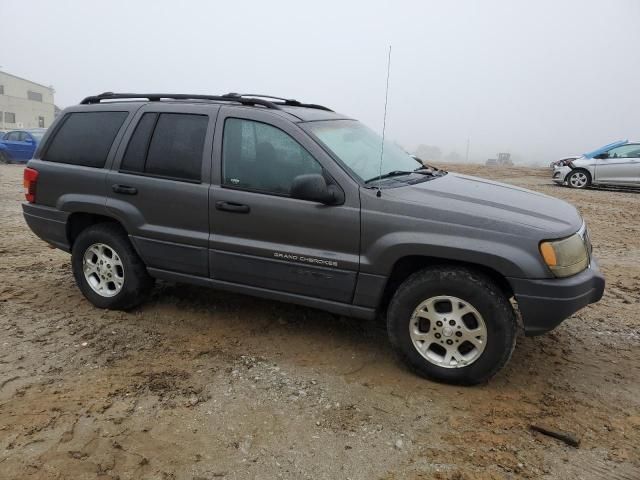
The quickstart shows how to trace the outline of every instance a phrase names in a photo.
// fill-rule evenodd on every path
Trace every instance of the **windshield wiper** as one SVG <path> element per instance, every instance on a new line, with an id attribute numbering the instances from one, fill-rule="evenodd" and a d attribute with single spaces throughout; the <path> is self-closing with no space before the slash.
<path id="1" fill-rule="evenodd" d="M 417 168 L 413 171 L 416 173 L 419 173 L 427 175 L 437 176 L 441 176 L 447 173 L 447 172 L 443 170 L 436 167 L 430 166 L 422 166 Z"/>
<path id="2" fill-rule="evenodd" d="M 415 171 L 394 170 L 381 175 L 376 176 L 364 181 L 365 184 L 368 183 L 378 180 L 398 176 L 406 175 L 410 175 L 414 173 L 421 173 L 414 170 Z"/>

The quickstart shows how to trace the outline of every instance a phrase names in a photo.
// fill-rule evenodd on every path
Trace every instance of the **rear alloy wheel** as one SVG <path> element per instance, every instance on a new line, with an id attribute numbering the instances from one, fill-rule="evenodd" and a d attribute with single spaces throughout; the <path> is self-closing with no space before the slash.
<path id="1" fill-rule="evenodd" d="M 118 294 L 122 289 L 125 279 L 125 273 L 122 261 L 115 251 L 107 245 L 102 243 L 97 243 L 90 246 L 85 252 L 83 260 L 83 270 L 85 279 L 93 291 L 104 297 L 112 297 Z"/>
<path id="2" fill-rule="evenodd" d="M 575 170 L 571 172 L 567 178 L 568 185 L 572 188 L 580 189 L 585 188 L 589 186 L 591 182 L 590 176 L 588 172 L 584 170 Z"/>
<path id="3" fill-rule="evenodd" d="M 491 278 L 478 271 L 460 266 L 442 266 L 430 268 L 414 273 L 399 286 L 389 305 L 387 316 L 387 325 L 390 342 L 401 359 L 414 371 L 422 376 L 447 383 L 469 385 L 485 382 L 498 372 L 508 361 L 515 346 L 517 328 L 516 317 L 507 295 Z"/>
<path id="4" fill-rule="evenodd" d="M 143 262 L 134 249 L 125 232 L 120 226 L 114 223 L 100 223 L 89 227 L 82 231 L 74 242 L 72 250 L 72 264 L 75 280 L 85 297 L 96 306 L 101 308 L 127 310 L 141 303 L 153 285 L 154 281 L 149 275 Z"/>

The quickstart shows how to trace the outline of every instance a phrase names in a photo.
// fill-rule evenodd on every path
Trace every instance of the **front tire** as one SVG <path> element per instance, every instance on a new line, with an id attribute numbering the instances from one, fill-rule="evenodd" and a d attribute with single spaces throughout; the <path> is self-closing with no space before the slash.
<path id="1" fill-rule="evenodd" d="M 488 276 L 463 267 L 438 267 L 419 271 L 409 277 L 397 290 L 390 303 L 387 316 L 387 325 L 390 341 L 397 354 L 413 371 L 424 377 L 452 384 L 471 385 L 485 382 L 497 373 L 508 361 L 515 347 L 517 326 L 515 314 L 506 295 Z"/>
<path id="2" fill-rule="evenodd" d="M 91 303 L 100 308 L 120 310 L 128 310 L 143 302 L 155 281 L 149 275 L 144 264 L 133 248 L 125 232 L 118 225 L 110 223 L 101 223 L 89 227 L 81 232 L 73 245 L 72 252 L 72 269 L 77 284 L 83 294 Z"/>
<path id="3" fill-rule="evenodd" d="M 582 189 L 586 188 L 591 185 L 591 176 L 589 172 L 585 170 L 581 169 L 576 169 L 571 172 L 567 177 L 567 183 L 569 187 L 577 189 Z"/>

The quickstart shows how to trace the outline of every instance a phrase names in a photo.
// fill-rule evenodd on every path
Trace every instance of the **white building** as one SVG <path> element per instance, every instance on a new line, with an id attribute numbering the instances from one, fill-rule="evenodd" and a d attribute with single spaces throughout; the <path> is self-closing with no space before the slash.
<path id="1" fill-rule="evenodd" d="M 0 130 L 24 129 L 33 128 L 48 128 L 54 120 L 55 112 L 53 88 L 49 87 L 0 71 Z"/>

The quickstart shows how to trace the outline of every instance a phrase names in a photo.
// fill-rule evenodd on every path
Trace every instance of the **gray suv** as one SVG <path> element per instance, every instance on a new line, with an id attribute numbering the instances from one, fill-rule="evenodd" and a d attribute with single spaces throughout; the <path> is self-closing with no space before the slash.
<path id="1" fill-rule="evenodd" d="M 267 96 L 230 94 L 222 96 L 106 93 L 84 99 L 80 105 L 65 109 L 49 130 L 24 172 L 26 222 L 36 235 L 55 247 L 70 252 L 74 276 L 83 295 L 98 308 L 129 309 L 141 303 L 156 279 L 196 284 L 303 305 L 367 320 L 381 314 L 386 319 L 390 343 L 404 361 L 419 375 L 451 383 L 470 384 L 486 381 L 506 364 L 514 348 L 519 317 L 526 335 L 539 335 L 552 329 L 577 310 L 602 298 L 605 283 L 592 254 L 586 226 L 573 205 L 517 187 L 430 168 L 392 144 L 386 144 L 363 124 L 318 105 Z"/>

